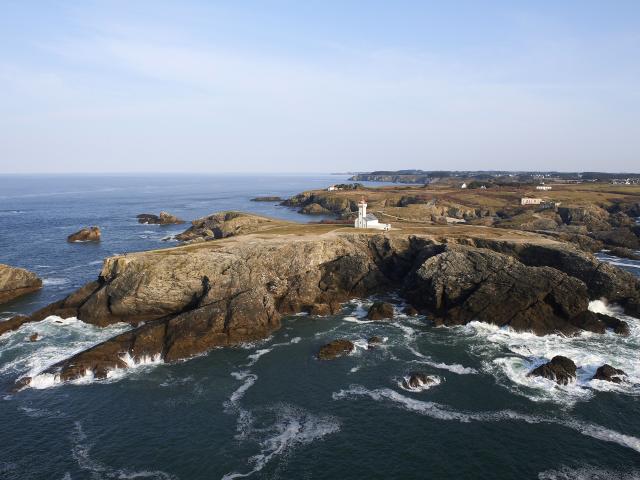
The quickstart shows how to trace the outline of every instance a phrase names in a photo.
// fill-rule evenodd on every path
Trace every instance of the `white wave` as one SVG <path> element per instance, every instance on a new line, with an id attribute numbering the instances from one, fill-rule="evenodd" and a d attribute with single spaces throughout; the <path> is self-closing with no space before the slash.
<path id="1" fill-rule="evenodd" d="M 132 471 L 125 468 L 116 469 L 95 460 L 91 458 L 90 454 L 93 444 L 88 443 L 88 439 L 83 430 L 80 422 L 75 422 L 74 430 L 71 436 L 72 442 L 72 447 L 71 451 L 72 457 L 77 463 L 80 469 L 90 472 L 91 478 L 99 479 L 108 478 L 113 478 L 127 480 L 143 479 L 170 480 L 177 480 L 177 477 L 162 471 Z"/>
<path id="2" fill-rule="evenodd" d="M 625 472 L 612 471 L 590 466 L 584 466 L 577 468 L 571 468 L 563 465 L 561 468 L 548 470 L 538 473 L 538 480 L 638 480 L 640 477 L 640 471 L 636 470 Z"/>
<path id="3" fill-rule="evenodd" d="M 232 372 L 231 375 L 235 378 L 239 380 L 244 380 L 244 383 L 234 391 L 231 395 L 229 399 L 230 404 L 235 404 L 243 397 L 247 390 L 253 386 L 257 380 L 258 376 L 247 371 L 242 371 L 238 372 Z"/>
<path id="4" fill-rule="evenodd" d="M 246 473 L 232 472 L 222 476 L 223 480 L 248 477 L 261 470 L 275 457 L 285 455 L 298 446 L 308 444 L 320 439 L 325 436 L 339 431 L 340 425 L 336 418 L 326 415 L 316 415 L 299 408 L 288 405 L 282 405 L 276 409 L 276 420 L 274 424 L 266 428 L 252 430 L 249 435 L 256 435 L 260 452 L 248 459 L 248 463 L 252 469 Z"/>
<path id="5" fill-rule="evenodd" d="M 365 396 L 377 401 L 388 401 L 405 409 L 440 420 L 466 422 L 478 421 L 482 422 L 519 421 L 532 424 L 537 423 L 550 423 L 569 428 L 582 434 L 603 441 L 612 442 L 640 453 L 640 438 L 620 433 L 602 426 L 571 419 L 554 418 L 525 414 L 509 410 L 476 413 L 458 411 L 446 406 L 433 402 L 423 401 L 407 397 L 393 390 L 386 388 L 370 390 L 358 385 L 353 385 L 348 389 L 344 389 L 331 395 L 334 400 L 340 400 Z"/>
<path id="6" fill-rule="evenodd" d="M 348 322 L 362 324 L 369 324 L 377 322 L 374 320 L 361 320 L 358 318 L 354 316 L 347 316 L 343 317 L 343 320 Z"/>
<path id="7" fill-rule="evenodd" d="M 44 286 L 56 286 L 68 284 L 70 280 L 66 278 L 61 278 L 47 277 L 49 278 L 44 278 L 42 282 Z"/>
<path id="8" fill-rule="evenodd" d="M 258 349 L 255 353 L 248 356 L 250 360 L 250 362 L 245 366 L 251 366 L 255 364 L 262 356 L 272 351 L 274 349 L 272 348 L 267 348 L 265 349 Z"/>
<path id="9" fill-rule="evenodd" d="M 131 328 L 130 325 L 121 323 L 101 328 L 81 321 L 74 317 L 65 319 L 55 316 L 51 316 L 41 321 L 26 323 L 17 330 L 7 333 L 0 338 L 0 374 L 18 378 L 26 376 L 32 377 L 31 386 L 35 388 L 47 388 L 56 384 L 55 376 L 48 374 L 41 374 L 44 370 L 52 365 L 72 356 Z M 27 341 L 32 334 L 37 334 L 40 339 L 36 342 Z"/>
<path id="10" fill-rule="evenodd" d="M 588 309 L 593 312 L 598 313 L 604 314 L 612 316 L 619 315 L 623 313 L 623 309 L 619 306 L 615 305 L 610 305 L 605 298 L 601 299 L 595 300 L 589 302 Z"/>
<path id="11" fill-rule="evenodd" d="M 420 352 L 415 348 L 409 344 L 405 347 L 414 354 L 418 358 L 417 363 L 428 365 L 435 368 L 446 370 L 461 375 L 473 374 L 477 374 L 478 372 L 476 369 L 458 364 L 449 364 L 442 362 L 436 362 L 431 360 L 431 358 L 425 355 Z"/>
<path id="12" fill-rule="evenodd" d="M 640 359 L 637 354 L 640 347 L 640 322 L 630 317 L 623 315 L 618 307 L 607 304 L 603 299 L 590 302 L 590 310 L 615 316 L 629 323 L 630 335 L 626 337 L 609 332 L 602 334 L 586 332 L 570 337 L 559 335 L 538 336 L 532 333 L 515 331 L 480 322 L 473 322 L 463 327 L 456 327 L 458 331 L 470 335 L 466 338 L 474 343 L 468 350 L 482 359 L 483 370 L 495 377 L 499 384 L 516 394 L 524 396 L 533 401 L 549 401 L 567 405 L 590 399 L 593 395 L 592 390 L 611 391 L 640 396 Z M 547 362 L 556 355 L 565 356 L 573 360 L 578 367 L 576 381 L 564 386 L 540 377 L 529 377 L 528 373 L 537 366 Z M 592 380 L 597 368 L 607 363 L 626 372 L 629 381 L 621 384 Z"/>

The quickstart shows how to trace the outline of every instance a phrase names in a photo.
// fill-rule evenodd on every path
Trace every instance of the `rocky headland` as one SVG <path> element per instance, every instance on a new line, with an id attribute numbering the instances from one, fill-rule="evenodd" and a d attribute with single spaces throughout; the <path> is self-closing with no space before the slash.
<path id="1" fill-rule="evenodd" d="M 4 264 L 0 264 L 0 304 L 5 303 L 26 294 L 39 290 L 42 286 L 42 280 L 36 274 L 25 269 L 10 266 Z"/>
<path id="2" fill-rule="evenodd" d="M 394 291 L 439 325 L 457 325 L 477 320 L 541 335 L 559 332 L 568 336 L 586 330 L 603 334 L 608 328 L 624 335 L 627 325 L 615 318 L 589 311 L 589 300 L 605 298 L 622 306 L 631 315 L 640 316 L 640 283 L 633 275 L 604 263 L 573 245 L 530 233 L 479 227 L 407 227 L 386 233 L 363 231 L 341 226 L 294 224 L 236 212 L 223 212 L 193 222 L 184 239 L 201 241 L 174 248 L 122 255 L 106 259 L 98 278 L 61 300 L 29 316 L 19 317 L 0 323 L 4 331 L 54 315 L 76 318 L 99 327 L 126 321 L 132 329 L 49 367 L 46 371 L 64 382 L 86 375 L 104 378 L 110 370 L 127 367 L 126 357 L 138 362 L 151 358 L 168 362 L 189 358 L 219 346 L 228 346 L 265 337 L 279 327 L 283 316 L 304 311 L 321 315 L 339 311 L 343 301 Z M 388 306 L 378 307 L 387 317 Z"/>

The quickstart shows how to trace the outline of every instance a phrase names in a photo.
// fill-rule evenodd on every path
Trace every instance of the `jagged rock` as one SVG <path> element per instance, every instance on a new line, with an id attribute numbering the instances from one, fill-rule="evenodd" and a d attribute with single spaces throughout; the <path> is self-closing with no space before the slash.
<path id="1" fill-rule="evenodd" d="M 320 303 L 322 304 L 315 304 L 308 308 L 308 312 L 310 315 L 317 316 L 326 316 L 332 314 L 332 309 L 330 305 L 325 303 Z"/>
<path id="2" fill-rule="evenodd" d="M 182 224 L 186 222 L 173 215 L 163 211 L 159 215 L 151 214 L 143 214 L 137 215 L 138 222 L 142 224 L 158 224 L 162 225 L 177 224 Z"/>
<path id="3" fill-rule="evenodd" d="M 589 206 L 562 207 L 558 208 L 558 213 L 565 224 L 572 225 L 584 225 L 589 231 L 608 230 L 612 227 L 609 223 L 609 213 L 605 210 L 595 205 L 587 205 Z"/>
<path id="4" fill-rule="evenodd" d="M 98 377 L 111 369 L 123 367 L 122 355 L 129 354 L 134 360 L 154 356 L 169 362 L 197 355 L 213 348 L 264 338 L 280 327 L 280 316 L 310 310 L 315 305 L 327 305 L 336 312 L 340 303 L 356 297 L 363 298 L 392 291 L 399 292 L 418 308 L 431 312 L 444 323 L 462 323 L 475 319 L 544 334 L 557 331 L 574 334 L 584 328 L 600 332 L 609 325 L 600 317 L 587 314 L 588 298 L 606 297 L 628 309 L 636 308 L 639 289 L 633 275 L 597 261 L 593 256 L 564 244 L 532 235 L 510 239 L 489 239 L 483 229 L 479 236 L 433 237 L 396 231 L 388 235 L 339 229 L 326 233 L 303 233 L 312 227 L 288 224 L 258 217 L 247 225 L 236 225 L 259 234 L 162 250 L 121 255 L 106 259 L 98 280 L 28 317 L 19 317 L 0 323 L 0 334 L 30 321 L 36 321 L 50 315 L 73 316 L 100 327 L 119 322 L 129 322 L 134 328 L 49 367 L 46 371 L 65 381 L 91 372 Z M 226 214 L 220 214 L 221 229 L 231 235 L 236 230 L 226 223 L 244 215 L 225 220 Z M 278 233 L 271 233 L 275 224 Z"/>
<path id="5" fill-rule="evenodd" d="M 176 235 L 177 240 L 183 242 L 191 242 L 197 239 L 201 239 L 210 240 L 251 233 L 265 227 L 274 225 L 274 221 L 268 218 L 255 215 L 232 211 L 218 213 L 192 221 L 192 226 L 180 234 Z"/>
<path id="6" fill-rule="evenodd" d="M 418 389 L 426 385 L 430 385 L 436 382 L 432 377 L 421 372 L 414 372 L 409 374 L 408 378 L 403 379 L 402 383 L 404 388 L 411 389 Z"/>
<path id="7" fill-rule="evenodd" d="M 100 228 L 96 226 L 91 226 L 93 227 L 84 228 L 75 233 L 68 236 L 67 239 L 68 242 L 96 242 L 100 241 L 101 237 L 101 233 Z"/>
<path id="8" fill-rule="evenodd" d="M 258 202 L 282 202 L 283 200 L 281 197 L 277 196 L 259 196 L 261 197 L 256 197 L 251 199 L 251 201 Z"/>
<path id="9" fill-rule="evenodd" d="M 619 247 L 610 248 L 608 253 L 611 255 L 623 258 L 634 260 L 640 260 L 640 255 L 634 250 L 629 248 Z"/>
<path id="10" fill-rule="evenodd" d="M 415 273 L 415 289 L 408 295 L 414 305 L 421 305 L 434 311 L 436 323 L 452 325 L 465 324 L 473 320 L 477 320 L 502 326 L 508 326 L 517 330 L 528 330 L 540 334 L 555 332 L 574 334 L 580 329 L 572 320 L 588 309 L 589 297 L 586 286 L 582 281 L 549 267 L 528 267 L 512 257 L 484 249 L 472 249 L 467 247 L 455 246 L 426 260 Z"/>
<path id="11" fill-rule="evenodd" d="M 527 375 L 532 376 L 540 376 L 552 380 L 561 385 L 566 385 L 575 380 L 577 367 L 571 359 L 563 356 L 556 356 L 551 359 L 551 361 L 536 368 Z"/>
<path id="12" fill-rule="evenodd" d="M 34 333 L 28 337 L 30 342 L 34 342 L 38 340 L 39 338 L 39 337 L 38 333 Z"/>
<path id="13" fill-rule="evenodd" d="M 419 315 L 419 311 L 414 307 L 412 305 L 408 305 L 403 309 L 403 313 L 406 315 L 411 316 L 415 316 Z"/>
<path id="14" fill-rule="evenodd" d="M 621 369 L 617 369 L 608 364 L 604 364 L 598 368 L 593 378 L 593 379 L 607 381 L 615 383 L 622 383 L 626 377 L 626 373 Z"/>
<path id="15" fill-rule="evenodd" d="M 351 341 L 343 339 L 339 339 L 333 341 L 328 344 L 324 345 L 318 352 L 318 359 L 323 360 L 329 360 L 334 359 L 340 356 L 348 354 L 354 350 L 354 345 Z"/>
<path id="16" fill-rule="evenodd" d="M 313 215 L 324 215 L 333 213 L 324 207 L 317 203 L 312 203 L 307 205 L 300 209 L 300 213 L 308 214 Z"/>
<path id="17" fill-rule="evenodd" d="M 385 302 L 374 302 L 368 311 L 367 316 L 368 320 L 386 320 L 393 319 L 394 313 L 393 305 L 389 303 Z"/>
<path id="18" fill-rule="evenodd" d="M 368 339 L 367 344 L 367 348 L 370 349 L 374 348 L 378 345 L 382 344 L 383 343 L 383 339 L 381 337 L 377 336 L 373 336 Z"/>
<path id="19" fill-rule="evenodd" d="M 4 303 L 31 292 L 39 290 L 42 286 L 42 280 L 36 274 L 25 269 L 10 266 L 4 264 L 0 264 L 0 304 Z M 4 322 L 0 322 L 0 333 L 2 333 L 1 327 Z"/>

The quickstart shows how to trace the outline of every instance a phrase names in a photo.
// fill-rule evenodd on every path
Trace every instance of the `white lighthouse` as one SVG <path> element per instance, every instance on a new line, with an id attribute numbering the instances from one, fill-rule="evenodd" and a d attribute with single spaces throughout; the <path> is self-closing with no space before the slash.
<path id="1" fill-rule="evenodd" d="M 390 224 L 379 223 L 378 219 L 372 214 L 367 214 L 367 205 L 366 201 L 363 197 L 358 204 L 358 216 L 354 223 L 354 228 L 366 228 L 373 229 L 390 230 Z"/>

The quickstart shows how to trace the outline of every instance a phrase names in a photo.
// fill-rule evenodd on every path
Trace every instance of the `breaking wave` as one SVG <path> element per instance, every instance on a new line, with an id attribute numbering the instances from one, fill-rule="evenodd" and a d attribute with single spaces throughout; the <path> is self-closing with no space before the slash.
<path id="1" fill-rule="evenodd" d="M 446 406 L 433 402 L 423 401 L 405 396 L 391 389 L 386 388 L 370 390 L 358 385 L 353 385 L 349 388 L 333 393 L 332 399 L 339 400 L 362 397 L 367 397 L 375 401 L 387 401 L 406 410 L 440 420 L 462 422 L 466 423 L 476 421 L 481 422 L 520 421 L 531 424 L 540 423 L 551 423 L 571 429 L 589 437 L 608 442 L 612 442 L 640 453 L 640 438 L 620 433 L 601 426 L 572 419 L 565 419 L 525 414 L 509 410 L 477 413 L 458 411 Z"/>

